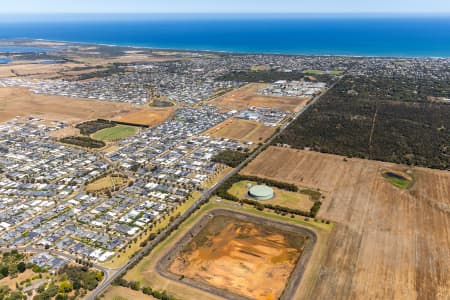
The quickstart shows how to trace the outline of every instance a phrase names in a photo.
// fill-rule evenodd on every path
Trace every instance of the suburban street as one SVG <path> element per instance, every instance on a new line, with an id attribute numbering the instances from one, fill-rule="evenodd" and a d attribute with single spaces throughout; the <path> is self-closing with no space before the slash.
<path id="1" fill-rule="evenodd" d="M 219 181 L 203 193 L 203 195 L 187 210 L 164 230 L 153 240 L 140 250 L 139 253 L 132 258 L 123 267 L 113 270 L 108 270 L 109 274 L 104 279 L 100 285 L 86 297 L 86 300 L 93 300 L 104 292 L 113 281 L 126 273 L 128 267 L 140 260 L 144 255 L 146 253 L 152 249 L 163 240 L 176 228 L 188 218 L 198 207 L 212 196 L 220 186 L 233 176 L 237 174 L 250 162 L 257 156 L 268 146 L 293 122 L 302 114 L 312 106 L 324 95 L 338 83 L 343 78 L 341 77 L 335 82 L 323 93 L 313 99 L 293 116 L 292 120 L 281 126 L 279 131 L 277 131 L 274 135 L 261 145 L 244 161 L 225 176 Z"/>

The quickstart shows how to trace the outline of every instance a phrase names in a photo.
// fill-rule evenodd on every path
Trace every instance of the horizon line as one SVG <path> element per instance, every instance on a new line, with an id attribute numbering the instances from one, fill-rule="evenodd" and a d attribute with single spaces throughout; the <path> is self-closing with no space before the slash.
<path id="1" fill-rule="evenodd" d="M 450 15 L 450 11 L 440 12 L 424 12 L 384 11 L 376 11 L 378 12 L 371 11 L 327 12 L 316 12 L 312 11 L 308 12 L 217 12 L 213 11 L 211 12 L 0 12 L 0 15 L 56 15 L 54 14 L 63 15 L 88 15 L 92 14 L 115 15 L 205 15 L 209 14 L 216 15 L 361 15 L 391 15 L 393 14 L 400 15 Z"/>

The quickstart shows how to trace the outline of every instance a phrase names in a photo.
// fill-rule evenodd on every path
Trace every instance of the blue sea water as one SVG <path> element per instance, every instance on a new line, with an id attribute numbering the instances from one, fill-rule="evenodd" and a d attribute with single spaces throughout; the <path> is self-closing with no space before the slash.
<path id="1" fill-rule="evenodd" d="M 48 17 L 27 16 L 2 18 L 0 22 L 0 39 L 27 38 L 121 45 L 140 46 L 163 49 L 179 49 L 258 53 L 375 56 L 434 57 L 450 57 L 450 16 L 439 15 L 420 16 L 406 15 L 400 16 L 342 15 L 174 15 L 72 15 L 68 16 Z"/>
<path id="2" fill-rule="evenodd" d="M 0 46 L 0 53 L 10 53 L 14 54 L 21 53 L 32 53 L 51 52 L 55 52 L 58 50 L 51 48 L 38 47 L 30 46 Z"/>

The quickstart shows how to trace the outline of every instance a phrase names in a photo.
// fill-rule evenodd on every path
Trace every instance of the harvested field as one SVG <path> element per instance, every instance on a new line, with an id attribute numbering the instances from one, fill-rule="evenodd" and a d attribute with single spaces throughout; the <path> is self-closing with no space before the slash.
<path id="1" fill-rule="evenodd" d="M 153 56 L 146 54 L 127 54 L 108 58 L 102 57 L 103 53 L 101 52 L 91 52 L 86 54 L 90 54 L 90 56 L 86 56 L 85 54 L 81 53 L 75 55 L 69 54 L 68 58 L 75 60 L 78 62 L 90 65 L 101 66 L 108 65 L 114 63 L 120 64 L 137 63 L 165 62 L 182 60 L 189 59 L 187 58 L 175 55 L 159 56 Z"/>
<path id="2" fill-rule="evenodd" d="M 246 174 L 280 180 L 327 191 L 328 197 L 324 200 L 318 216 L 338 222 L 330 239 L 326 259 L 320 271 L 321 275 L 312 294 L 312 299 L 447 299 L 450 294 L 450 207 L 450 172 L 419 168 L 411 168 L 415 183 L 407 190 L 395 187 L 382 176 L 386 169 L 396 172 L 405 172 L 408 167 L 394 164 L 358 159 L 345 159 L 341 156 L 282 148 L 270 147 L 248 166 L 242 173 Z"/>
<path id="3" fill-rule="evenodd" d="M 119 115 L 136 111 L 139 109 L 129 104 L 83 99 L 77 99 L 60 96 L 55 96 L 39 95 L 31 93 L 25 88 L 0 88 L 0 122 L 4 122 L 17 116 L 28 116 L 32 115 L 38 117 L 48 120 L 55 120 L 68 122 L 70 124 L 91 119 L 104 118 L 112 118 Z"/>
<path id="4" fill-rule="evenodd" d="M 210 129 L 205 134 L 215 137 L 225 138 L 244 141 L 249 142 L 257 143 L 266 141 L 270 137 L 272 136 L 275 131 L 275 127 L 267 126 L 261 123 L 254 121 L 240 119 L 234 118 L 230 118 Z"/>
<path id="5" fill-rule="evenodd" d="M 210 103 L 220 108 L 224 112 L 232 110 L 243 110 L 252 107 L 268 107 L 280 110 L 293 112 L 298 111 L 307 104 L 310 98 L 284 97 L 277 97 L 258 95 L 258 91 L 266 86 L 266 84 L 260 84 L 252 83 L 230 92 L 211 101 Z"/>
<path id="6" fill-rule="evenodd" d="M 86 66 L 82 64 L 71 63 L 67 63 L 61 64 L 62 63 L 51 64 L 29 63 L 24 64 L 16 64 L 0 65 L 0 77 L 30 76 L 34 78 L 50 78 L 59 77 L 58 73 L 80 67 Z"/>
<path id="7" fill-rule="evenodd" d="M 126 114 L 114 119 L 114 121 L 122 122 L 132 124 L 147 126 L 154 126 L 158 125 L 162 123 L 166 120 L 173 114 L 174 110 L 173 108 L 145 108 L 138 111 L 130 113 L 131 114 Z"/>

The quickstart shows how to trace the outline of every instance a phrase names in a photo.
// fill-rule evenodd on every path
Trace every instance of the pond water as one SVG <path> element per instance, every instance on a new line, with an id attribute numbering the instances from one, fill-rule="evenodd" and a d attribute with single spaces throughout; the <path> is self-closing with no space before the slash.
<path id="1" fill-rule="evenodd" d="M 398 174 L 391 172 L 386 172 L 385 175 L 389 177 L 394 178 L 401 180 L 405 180 L 407 181 L 408 179 Z"/>

